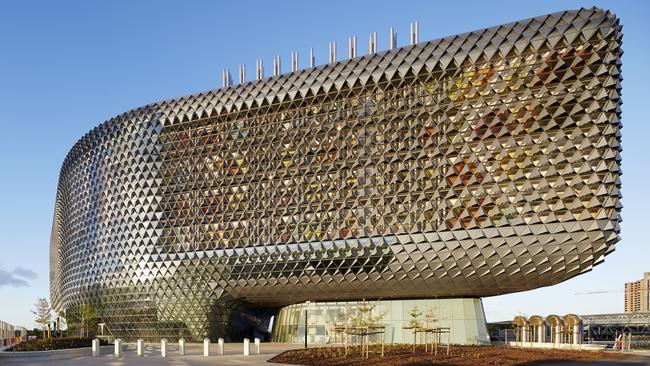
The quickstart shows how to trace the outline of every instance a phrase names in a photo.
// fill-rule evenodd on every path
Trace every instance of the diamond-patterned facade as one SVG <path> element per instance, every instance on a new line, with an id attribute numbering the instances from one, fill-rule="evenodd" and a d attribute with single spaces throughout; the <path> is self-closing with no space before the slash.
<path id="1" fill-rule="evenodd" d="M 136 338 L 224 336 L 233 308 L 243 304 L 275 307 L 305 301 L 491 296 L 554 284 L 592 269 L 619 241 L 621 27 L 615 15 L 596 8 L 553 14 L 409 46 L 145 106 L 113 118 L 92 130 L 75 144 L 63 163 L 58 187 L 51 243 L 51 296 L 55 309 L 69 309 L 85 302 L 93 303 L 115 337 Z"/>

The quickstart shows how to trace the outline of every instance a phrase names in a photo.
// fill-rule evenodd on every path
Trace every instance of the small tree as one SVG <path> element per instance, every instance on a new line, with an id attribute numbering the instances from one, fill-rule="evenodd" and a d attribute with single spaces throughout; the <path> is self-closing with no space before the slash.
<path id="1" fill-rule="evenodd" d="M 67 336 L 71 336 L 77 334 L 81 339 L 81 327 L 79 315 L 77 309 L 73 308 L 68 308 L 65 312 L 65 320 L 67 331 Z"/>
<path id="2" fill-rule="evenodd" d="M 383 320 L 386 312 L 377 312 L 377 303 L 370 303 L 364 299 L 358 303 L 355 314 L 351 320 L 352 325 L 356 327 L 361 327 L 372 326 L 376 325 Z"/>
<path id="3" fill-rule="evenodd" d="M 427 325 L 427 327 L 434 327 L 435 325 L 438 321 L 438 310 L 437 306 L 433 306 L 435 307 L 430 308 L 426 311 L 424 315 L 424 319 Z"/>
<path id="4" fill-rule="evenodd" d="M 65 316 L 65 321 L 68 335 L 75 334 L 80 338 L 86 337 L 90 337 L 90 330 L 93 325 L 96 325 L 98 316 L 92 305 L 88 303 L 84 303 L 77 306 L 66 309 Z"/>
<path id="5" fill-rule="evenodd" d="M 82 337 L 83 337 L 85 331 L 85 336 L 89 338 L 89 332 L 90 324 L 97 318 L 97 314 L 91 305 L 86 302 L 78 307 L 79 318 L 81 327 Z"/>
<path id="6" fill-rule="evenodd" d="M 422 324 L 420 318 L 422 316 L 422 312 L 418 309 L 417 305 L 414 305 L 409 312 L 410 319 L 408 323 L 408 326 L 412 328 L 421 328 Z"/>
<path id="7" fill-rule="evenodd" d="M 31 311 L 35 316 L 35 323 L 40 326 L 45 338 L 45 331 L 50 323 L 51 321 L 51 308 L 49 303 L 47 299 L 43 298 L 38 298 L 35 304 L 35 309 Z"/>

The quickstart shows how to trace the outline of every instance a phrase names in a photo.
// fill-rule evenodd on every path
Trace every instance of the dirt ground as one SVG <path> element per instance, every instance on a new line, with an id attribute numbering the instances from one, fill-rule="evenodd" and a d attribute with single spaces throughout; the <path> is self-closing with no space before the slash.
<path id="1" fill-rule="evenodd" d="M 515 348 L 504 348 L 492 346 L 452 346 L 448 357 L 445 349 L 439 349 L 437 356 L 425 352 L 424 346 L 420 346 L 414 354 L 410 345 L 386 345 L 384 358 L 379 355 L 371 352 L 368 359 L 360 357 L 360 348 L 350 349 L 350 355 L 346 357 L 342 347 L 332 347 L 293 350 L 287 351 L 272 358 L 269 362 L 305 365 L 373 365 L 387 366 L 404 365 L 412 366 L 423 365 L 479 365 L 483 366 L 494 365 L 533 365 L 543 363 L 548 363 L 574 361 L 590 361 L 630 359 L 631 355 L 612 352 L 519 349 Z"/>

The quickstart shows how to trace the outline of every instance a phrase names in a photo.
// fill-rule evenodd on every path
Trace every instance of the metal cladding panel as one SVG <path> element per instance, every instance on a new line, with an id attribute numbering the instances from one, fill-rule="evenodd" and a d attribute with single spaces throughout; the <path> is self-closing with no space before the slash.
<path id="1" fill-rule="evenodd" d="M 620 136 L 621 26 L 614 14 L 596 8 L 553 14 L 409 46 L 145 106 L 109 120 L 85 135 L 72 149 L 63 163 L 58 188 L 51 244 L 51 296 L 56 309 L 69 309 L 87 301 L 95 305 L 113 333 L 125 338 L 190 336 L 197 338 L 225 333 L 231 309 L 238 304 L 278 306 L 305 301 L 491 296 L 555 284 L 589 270 L 613 250 L 618 238 L 620 217 Z"/>

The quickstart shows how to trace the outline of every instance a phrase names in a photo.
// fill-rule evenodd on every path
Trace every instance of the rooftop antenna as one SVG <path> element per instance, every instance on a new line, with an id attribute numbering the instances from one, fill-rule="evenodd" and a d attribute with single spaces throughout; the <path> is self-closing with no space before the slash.
<path id="1" fill-rule="evenodd" d="M 244 64 L 240 64 L 239 71 L 239 83 L 242 84 L 245 82 L 245 66 Z"/>
<path id="2" fill-rule="evenodd" d="M 377 49 L 376 50 L 377 40 L 376 36 L 377 36 L 376 32 L 372 32 L 370 35 L 369 39 L 368 48 L 368 54 L 372 54 L 376 53 Z"/>
<path id="3" fill-rule="evenodd" d="M 413 45 L 419 43 L 419 24 L 417 21 L 415 22 L 410 23 L 410 44 Z"/>
<path id="4" fill-rule="evenodd" d="M 329 63 L 337 62 L 336 61 L 336 42 L 334 41 L 329 43 Z"/>
<path id="5" fill-rule="evenodd" d="M 279 76 L 281 73 L 281 63 L 280 56 L 278 55 L 276 55 L 274 59 L 273 71 L 273 75 L 275 76 Z"/>
<path id="6" fill-rule="evenodd" d="M 309 59 L 309 66 L 310 68 L 315 66 L 315 58 L 313 52 L 313 48 L 310 48 Z"/>
<path id="7" fill-rule="evenodd" d="M 357 41 L 356 35 L 351 37 L 349 37 L 348 42 L 348 57 L 351 59 L 356 57 Z"/>
<path id="8" fill-rule="evenodd" d="M 392 49 L 396 48 L 397 38 L 397 34 L 394 28 L 391 27 L 389 31 L 389 49 L 393 50 Z"/>
<path id="9" fill-rule="evenodd" d="M 230 73 L 228 69 L 224 69 L 222 73 L 222 83 L 224 88 L 230 87 L 232 81 L 231 78 Z"/>
<path id="10" fill-rule="evenodd" d="M 256 79 L 259 80 L 263 79 L 264 77 L 263 59 L 258 59 L 256 63 Z"/>
<path id="11" fill-rule="evenodd" d="M 291 53 L 291 71 L 294 72 L 298 70 L 298 52 L 296 51 Z"/>

